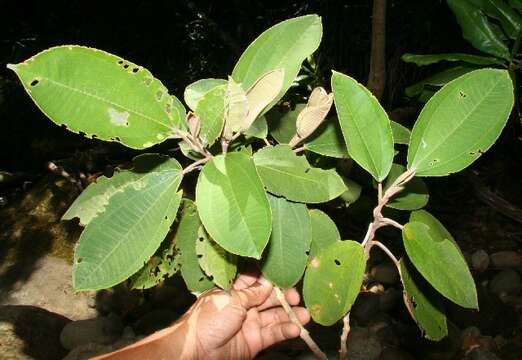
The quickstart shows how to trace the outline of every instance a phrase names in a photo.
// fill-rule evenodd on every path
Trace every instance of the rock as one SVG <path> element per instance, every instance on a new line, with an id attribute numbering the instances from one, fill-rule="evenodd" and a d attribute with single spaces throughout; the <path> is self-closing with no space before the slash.
<path id="1" fill-rule="evenodd" d="M 390 285 L 394 284 L 398 281 L 399 275 L 396 267 L 392 263 L 386 262 L 388 263 L 382 263 L 373 267 L 372 268 L 370 273 L 372 278 L 376 281 L 386 285 Z"/>
<path id="2" fill-rule="evenodd" d="M 166 309 L 158 309 L 150 312 L 146 314 L 136 321 L 133 327 L 136 333 L 139 334 L 149 335 L 156 331 L 163 329 L 170 325 L 178 318 L 178 314 L 172 310 Z"/>
<path id="3" fill-rule="evenodd" d="M 60 340 L 63 347 L 69 350 L 91 343 L 106 345 L 110 344 L 116 341 L 120 336 L 122 334 L 123 326 L 119 317 L 110 315 L 107 317 L 102 317 L 91 319 L 74 321 L 65 326 L 60 335 Z"/>
<path id="4" fill-rule="evenodd" d="M 72 266 L 63 259 L 51 256 L 44 256 L 38 260 L 28 277 L 21 279 L 11 279 L 17 274 L 11 274 L 17 265 L 4 265 L 0 270 L 0 305 L 30 305 L 45 309 L 49 311 L 61 314 L 72 320 L 80 320 L 97 316 L 97 312 L 94 307 L 95 303 L 95 292 L 87 292 L 75 293 L 72 287 Z"/>
<path id="5" fill-rule="evenodd" d="M 515 295 L 519 293 L 522 288 L 522 283 L 520 275 L 515 270 L 509 269 L 504 270 L 496 274 L 489 284 L 489 290 L 493 293 L 498 295 L 502 294 Z"/>
<path id="6" fill-rule="evenodd" d="M 350 332 L 348 338 L 348 359 L 353 360 L 368 360 L 379 359 L 380 355 L 382 351 L 382 347 L 377 337 L 369 333 L 368 329 L 364 328 L 353 327 Z"/>
<path id="7" fill-rule="evenodd" d="M 386 312 L 391 310 L 401 302 L 402 298 L 402 291 L 392 287 L 391 287 L 387 289 L 386 289 L 379 299 L 379 306 L 380 310 Z"/>
<path id="8" fill-rule="evenodd" d="M 481 249 L 473 253 L 471 257 L 471 262 L 473 269 L 477 271 L 478 272 L 484 272 L 488 268 L 490 261 L 490 259 L 488 255 L 485 251 Z"/>
<path id="9" fill-rule="evenodd" d="M 497 268 L 511 268 L 522 267 L 522 254 L 515 251 L 500 251 L 490 255 L 492 265 Z"/>
<path id="10" fill-rule="evenodd" d="M 33 306 L 13 305 L 0 306 L 0 358 L 5 359 L 29 359 L 50 360 L 59 359 L 65 356 L 67 352 L 60 344 L 59 338 L 61 330 L 70 320 L 58 314 L 47 311 Z"/>

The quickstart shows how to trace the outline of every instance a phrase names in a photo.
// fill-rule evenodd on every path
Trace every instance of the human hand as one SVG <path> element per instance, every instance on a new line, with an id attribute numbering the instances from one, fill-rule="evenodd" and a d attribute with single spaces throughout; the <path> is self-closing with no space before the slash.
<path id="1" fill-rule="evenodd" d="M 291 322 L 287 314 L 281 306 L 273 290 L 273 286 L 269 281 L 258 275 L 244 274 L 239 276 L 229 294 L 222 290 L 214 289 L 202 295 L 180 320 L 174 326 L 173 337 L 183 338 L 185 342 L 180 357 L 191 359 L 251 359 L 262 350 L 276 343 L 284 340 L 298 337 L 301 329 L 295 324 Z M 293 307 L 294 312 L 302 325 L 309 322 L 310 316 L 307 310 L 301 307 Z M 285 297 L 290 305 L 298 305 L 300 297 L 296 289 L 290 289 L 285 292 Z"/>

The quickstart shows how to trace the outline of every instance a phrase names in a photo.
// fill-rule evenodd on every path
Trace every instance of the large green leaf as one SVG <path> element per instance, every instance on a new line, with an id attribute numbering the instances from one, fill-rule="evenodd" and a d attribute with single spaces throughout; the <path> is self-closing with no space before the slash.
<path id="1" fill-rule="evenodd" d="M 359 243 L 352 241 L 338 241 L 321 250 L 310 262 L 306 270 L 303 287 L 303 293 L 305 304 L 315 322 L 325 326 L 332 325 L 346 315 L 352 306 L 360 290 L 363 280 L 366 261 L 363 249 Z"/>
<path id="2" fill-rule="evenodd" d="M 411 315 L 422 330 L 426 338 L 434 341 L 438 341 L 448 335 L 448 331 L 443 302 L 440 296 L 418 273 L 407 259 L 400 259 L 400 269 L 401 279 L 404 286 L 404 298 L 407 303 L 406 305 Z"/>
<path id="3" fill-rule="evenodd" d="M 499 21 L 504 31 L 510 38 L 515 40 L 519 35 L 522 25 L 522 18 L 518 13 L 503 0 L 467 0 L 478 7 L 489 16 Z"/>
<path id="4" fill-rule="evenodd" d="M 455 15 L 463 33 L 463 37 L 467 40 L 477 49 L 486 53 L 508 60 L 510 59 L 510 54 L 507 47 L 499 36 L 495 32 L 492 25 L 488 20 L 485 14 L 476 6 L 467 0 L 446 0 L 449 6 Z"/>
<path id="5" fill-rule="evenodd" d="M 227 80 L 221 79 L 210 78 L 208 79 L 202 79 L 195 82 L 187 86 L 184 92 L 184 99 L 186 104 L 194 111 L 196 110 L 199 102 L 207 93 L 218 86 L 222 86 L 227 84 Z"/>
<path id="6" fill-rule="evenodd" d="M 341 240 L 339 232 L 333 220 L 326 214 L 320 210 L 316 209 L 312 209 L 310 212 L 311 222 L 312 240 L 310 250 L 310 258 L 314 258 L 318 254 L 321 249 L 325 248 L 334 243 Z"/>
<path id="7" fill-rule="evenodd" d="M 431 76 L 406 88 L 405 91 L 406 96 L 411 97 L 419 97 L 419 101 L 423 102 L 427 102 L 434 92 L 430 89 L 441 87 L 453 80 L 459 77 L 476 69 L 475 67 L 463 66 L 457 66 L 442 71 Z M 423 91 L 428 91 L 432 93 L 428 96 L 424 96 Z"/>
<path id="8" fill-rule="evenodd" d="M 252 137 L 262 139 L 266 139 L 266 138 L 268 134 L 268 128 L 267 121 L 265 116 L 262 116 L 257 119 L 254 122 L 248 129 L 244 131 L 244 135 L 247 137 Z"/>
<path id="9" fill-rule="evenodd" d="M 393 138 L 395 144 L 399 144 L 408 145 L 410 140 L 411 132 L 409 129 L 398 123 L 394 121 L 390 121 L 393 137 Z"/>
<path id="10" fill-rule="evenodd" d="M 105 207 L 105 211 L 92 219 L 82 233 L 74 255 L 73 276 L 73 285 L 76 290 L 95 290 L 111 287 L 126 279 L 140 269 L 144 264 L 154 253 L 164 239 L 176 215 L 181 197 L 181 193 L 176 193 L 182 177 L 180 164 L 175 159 L 170 159 L 159 169 L 150 171 L 139 182 L 135 182 L 114 194 Z"/>
<path id="11" fill-rule="evenodd" d="M 305 149 L 321 155 L 339 158 L 346 158 L 348 153 L 337 118 L 333 117 L 330 117 L 323 122 L 320 126 L 310 137 L 306 139 L 304 145 Z"/>
<path id="12" fill-rule="evenodd" d="M 232 286 L 237 270 L 237 256 L 234 255 L 227 252 L 211 239 L 202 226 L 199 230 L 199 237 L 196 246 L 196 252 L 199 260 L 199 264 L 207 276 L 209 276 L 216 285 L 228 291 Z"/>
<path id="13" fill-rule="evenodd" d="M 278 96 L 265 108 L 264 112 L 270 109 L 286 92 L 291 86 L 301 67 L 301 63 L 318 48 L 322 35 L 322 26 L 320 17 L 316 15 L 308 15 L 287 20 L 273 26 L 261 34 L 252 42 L 241 56 L 234 68 L 232 76 L 236 81 L 241 83 L 244 89 L 248 89 L 264 74 L 273 70 L 284 69 L 284 82 Z"/>
<path id="14" fill-rule="evenodd" d="M 306 104 L 296 104 L 295 109 L 282 112 L 281 113 L 278 109 L 274 109 L 266 114 L 268 124 L 270 133 L 278 143 L 283 144 L 288 144 L 293 137 L 296 133 L 296 121 L 299 114 L 306 106 Z"/>
<path id="15" fill-rule="evenodd" d="M 465 260 L 458 246 L 451 235 L 437 219 L 424 210 L 419 210 L 411 213 L 410 220 L 404 227 L 402 233 L 404 245 L 409 258 L 426 280 L 440 293 L 457 304 L 467 308 L 478 308 L 477 294 L 474 282 Z"/>
<path id="16" fill-rule="evenodd" d="M 196 249 L 196 243 L 199 237 L 198 232 L 202 225 L 200 221 L 195 203 L 188 199 L 183 199 L 180 220 L 178 225 L 175 230 L 175 243 L 179 261 L 181 268 L 181 274 L 189 290 L 194 293 L 199 294 L 213 287 L 213 283 L 203 272 L 199 265 Z"/>
<path id="17" fill-rule="evenodd" d="M 104 140 L 117 141 L 131 148 L 142 149 L 159 143 L 167 138 L 176 136 L 173 129 L 184 127 L 185 109 L 178 99 L 168 94 L 168 90 L 147 70 L 114 55 L 95 49 L 76 46 L 60 46 L 41 52 L 23 63 L 7 66 L 18 75 L 29 95 L 43 112 L 56 124 L 65 126 L 71 131 Z"/>
<path id="18" fill-rule="evenodd" d="M 394 196 L 386 205 L 388 207 L 400 210 L 416 210 L 422 208 L 427 204 L 429 199 L 428 189 L 422 178 L 415 177 L 405 185 L 403 190 Z M 399 176 L 406 171 L 405 165 L 393 164 L 389 174 L 385 182 L 384 188 L 385 192 Z"/>
<path id="19" fill-rule="evenodd" d="M 335 198 L 344 192 L 346 188 L 342 180 L 335 170 L 325 170 L 317 168 L 312 168 L 304 156 L 297 156 L 288 145 L 278 145 L 270 147 L 265 147 L 254 154 L 254 161 L 264 185 L 268 191 L 276 195 L 283 196 L 289 200 L 293 201 L 309 203 L 319 203 L 328 201 Z"/>
<path id="20" fill-rule="evenodd" d="M 342 178 L 344 182 L 347 189 L 340 197 L 345 203 L 346 207 L 352 204 L 357 201 L 360 197 L 362 192 L 362 188 L 359 184 L 352 180 L 343 176 Z"/>
<path id="21" fill-rule="evenodd" d="M 252 257 L 259 259 L 269 239 L 272 225 L 270 207 L 263 185 L 252 160 L 248 155 L 242 152 L 235 152 L 216 156 L 203 167 L 199 176 L 196 188 L 196 202 L 201 220 L 210 236 L 222 247 L 229 252 L 242 256 Z"/>
<path id="22" fill-rule="evenodd" d="M 201 122 L 201 128 L 199 134 L 200 139 L 207 145 L 212 145 L 221 134 L 224 124 L 224 99 L 226 90 L 226 86 L 221 85 L 214 88 L 208 92 L 199 99 L 195 113 L 199 118 Z"/>
<path id="23" fill-rule="evenodd" d="M 265 252 L 261 265 L 261 270 L 264 276 L 278 286 L 282 288 L 291 288 L 300 280 L 304 272 L 308 258 L 308 252 L 310 248 L 311 238 L 311 219 L 306 205 L 292 202 L 270 195 L 269 198 L 272 214 L 272 231 L 269 243 Z"/>
<path id="24" fill-rule="evenodd" d="M 487 65 L 501 65 L 505 63 L 504 60 L 493 57 L 489 57 L 469 54 L 461 53 L 452 53 L 430 54 L 413 54 L 407 53 L 402 55 L 401 59 L 405 62 L 410 63 L 414 63 L 419 66 L 429 65 L 437 63 L 441 61 L 456 62 L 465 62 L 470 64 L 486 66 Z"/>
<path id="25" fill-rule="evenodd" d="M 484 69 L 471 72 L 447 84 L 431 98 L 421 112 L 412 132 L 408 155 L 408 168 L 413 168 L 418 176 L 442 176 L 462 170 L 473 162 L 493 144 L 500 134 L 507 121 L 513 105 L 513 85 L 508 72 L 504 70 L 488 69 Z"/>
<path id="26" fill-rule="evenodd" d="M 387 175 L 391 167 L 394 153 L 392 130 L 388 116 L 375 97 L 362 85 L 352 78 L 338 72 L 334 72 L 331 79 L 338 117 L 350 157 L 373 176 L 380 183 Z"/>

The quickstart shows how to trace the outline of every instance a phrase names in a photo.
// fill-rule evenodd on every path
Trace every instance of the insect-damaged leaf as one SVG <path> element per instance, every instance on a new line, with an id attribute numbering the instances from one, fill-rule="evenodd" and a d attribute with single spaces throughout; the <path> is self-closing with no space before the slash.
<path id="1" fill-rule="evenodd" d="M 404 226 L 402 233 L 404 245 L 409 258 L 422 275 L 439 293 L 459 305 L 466 308 L 478 308 L 477 295 L 475 284 L 463 255 L 451 235 L 437 219 L 424 210 L 413 211 L 410 217 L 410 221 Z"/>
<path id="2" fill-rule="evenodd" d="M 264 276 L 278 286 L 282 288 L 291 288 L 300 280 L 304 272 L 308 257 L 308 251 L 310 247 L 311 237 L 311 225 L 310 216 L 306 205 L 298 203 L 291 202 L 284 199 L 269 195 L 269 199 L 272 213 L 272 230 L 268 246 L 264 253 L 261 265 L 261 270 Z"/>
<path id="3" fill-rule="evenodd" d="M 231 287 L 236 274 L 237 266 L 237 256 L 234 255 L 227 252 L 211 239 L 203 228 L 201 226 L 198 233 L 198 240 L 196 244 L 196 251 L 199 264 L 207 276 L 209 276 L 216 285 L 228 291 Z"/>
<path id="4" fill-rule="evenodd" d="M 326 214 L 320 210 L 316 209 L 310 210 L 312 235 L 312 239 L 310 251 L 310 258 L 314 258 L 318 253 L 321 249 L 325 248 L 335 242 L 340 241 L 341 238 L 338 230 L 335 224 L 331 218 Z"/>
<path id="5" fill-rule="evenodd" d="M 293 201 L 309 203 L 316 203 L 325 202 L 334 199 L 346 190 L 346 188 L 342 180 L 335 170 L 325 170 L 317 168 L 312 168 L 305 157 L 296 155 L 288 145 L 278 145 L 271 147 L 265 147 L 254 154 L 254 161 L 264 185 L 268 191 L 276 195 L 283 196 L 289 200 Z"/>
<path id="6" fill-rule="evenodd" d="M 225 139 L 229 140 L 232 138 L 233 134 L 240 131 L 248 113 L 248 100 L 245 92 L 240 84 L 235 82 L 230 76 L 229 78 L 224 101 L 225 111 L 225 122 L 223 135 Z"/>
<path id="7" fill-rule="evenodd" d="M 248 104 L 248 113 L 242 125 L 242 130 L 244 131 L 250 128 L 250 127 L 262 112 L 275 98 L 279 93 L 283 85 L 284 75 L 284 69 L 278 69 L 269 72 L 260 77 L 248 90 L 246 93 Z"/>
<path id="8" fill-rule="evenodd" d="M 248 155 L 242 152 L 232 152 L 225 155 L 216 156 L 205 165 L 200 173 L 196 188 L 196 202 L 201 220 L 210 236 L 222 247 L 229 252 L 243 256 L 253 257 L 259 259 L 268 241 L 272 226 L 270 207 L 267 196 L 252 160 Z"/>
<path id="9" fill-rule="evenodd" d="M 401 279 L 404 286 L 403 298 L 410 314 L 422 330 L 426 338 L 434 341 L 438 341 L 447 336 L 448 331 L 443 302 L 441 297 L 426 281 L 415 269 L 408 260 L 404 258 L 400 260 L 400 269 Z"/>
<path id="10" fill-rule="evenodd" d="M 249 88 L 264 74 L 273 70 L 284 69 L 284 80 L 281 90 L 274 100 L 265 108 L 264 112 L 270 109 L 286 92 L 291 86 L 301 67 L 301 63 L 318 48 L 322 35 L 322 26 L 320 17 L 316 15 L 308 15 L 287 20 L 273 26 L 264 32 L 253 41 L 241 56 L 234 68 L 232 75 L 235 81 L 240 82 L 245 89 Z"/>
<path id="11" fill-rule="evenodd" d="M 202 225 L 200 221 L 195 203 L 188 199 L 183 199 L 180 219 L 175 231 L 175 240 L 176 250 L 178 254 L 178 258 L 181 268 L 181 274 L 189 290 L 195 294 L 199 294 L 213 287 L 213 283 L 204 273 L 200 267 L 196 251 L 196 243 L 199 238 L 198 234 L 199 230 Z"/>
<path id="12" fill-rule="evenodd" d="M 217 86 L 205 94 L 199 101 L 195 112 L 201 123 L 201 128 L 199 132 L 199 137 L 205 145 L 212 145 L 221 134 L 224 124 L 224 117 L 225 105 L 224 101 L 226 90 L 226 86 Z"/>
<path id="13" fill-rule="evenodd" d="M 208 92 L 219 86 L 227 85 L 227 81 L 223 79 L 218 79 L 210 78 L 208 79 L 202 79 L 195 82 L 187 86 L 184 92 L 184 99 L 186 104 L 194 111 L 196 110 L 199 102 Z"/>
<path id="14" fill-rule="evenodd" d="M 150 172 L 173 171 L 173 167 L 181 166 L 175 160 L 171 160 L 167 157 L 156 154 L 144 154 L 136 156 L 133 160 L 133 168 L 129 170 L 116 170 L 113 176 L 109 178 L 101 175 L 96 181 L 88 186 L 76 199 L 62 217 L 62 220 L 68 220 L 79 217 L 81 225 L 85 226 L 94 218 L 105 211 L 111 197 L 125 188 L 130 185 L 139 187 L 145 181 L 144 179 Z M 181 182 L 181 173 L 179 180 Z"/>
<path id="15" fill-rule="evenodd" d="M 417 176 L 442 176 L 462 170 L 473 162 L 493 144 L 500 134 L 507 121 L 513 105 L 513 84 L 508 72 L 504 70 L 488 69 L 482 69 L 470 72 L 447 84 L 431 98 L 422 110 L 412 132 L 410 144 L 408 151 L 408 169 L 414 169 Z"/>
<path id="16" fill-rule="evenodd" d="M 366 262 L 362 245 L 353 241 L 338 241 L 319 251 L 317 255 L 311 259 L 307 267 L 304 279 L 303 292 L 305 304 L 313 319 L 318 323 L 325 326 L 332 325 L 346 315 L 352 306 L 360 290 L 362 284 Z"/>
<path id="17" fill-rule="evenodd" d="M 176 193 L 178 187 L 181 180 L 181 167 L 178 162 L 173 159 L 169 159 L 167 164 L 158 171 L 150 171 L 140 181 L 130 184 L 114 194 L 105 207 L 105 211 L 92 219 L 82 233 L 74 255 L 73 274 L 73 285 L 76 290 L 95 290 L 111 287 L 126 279 L 140 269 L 145 262 L 149 260 L 164 239 L 176 215 L 181 197 L 181 192 Z"/>
<path id="18" fill-rule="evenodd" d="M 7 66 L 16 72 L 28 94 L 42 111 L 54 122 L 59 125 L 64 125 L 71 131 L 104 140 L 117 141 L 131 148 L 140 149 L 149 147 L 175 135 L 173 127 L 184 128 L 185 109 L 178 99 L 168 94 L 167 89 L 147 70 L 114 55 L 95 49 L 77 46 L 60 46 L 41 52 L 23 63 Z"/>
<path id="19" fill-rule="evenodd" d="M 180 267 L 178 254 L 174 251 L 173 246 L 165 248 L 160 247 L 154 256 L 153 255 L 144 266 L 130 278 L 132 289 L 147 289 L 157 285 L 168 277 L 173 276 L 178 271 Z"/>
<path id="20" fill-rule="evenodd" d="M 352 78 L 338 72 L 334 72 L 331 79 L 333 92 L 335 97 L 335 103 L 341 127 L 350 157 L 373 176 L 379 183 L 387 176 L 391 167 L 394 154 L 392 130 L 388 116 L 377 100 L 367 89 Z"/>

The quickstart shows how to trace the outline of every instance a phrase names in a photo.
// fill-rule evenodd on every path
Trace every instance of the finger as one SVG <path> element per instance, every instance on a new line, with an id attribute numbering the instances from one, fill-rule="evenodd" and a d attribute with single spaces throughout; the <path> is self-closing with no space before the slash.
<path id="1" fill-rule="evenodd" d="M 286 322 L 284 323 L 261 329 L 261 336 L 263 344 L 263 348 L 266 348 L 278 342 L 298 337 L 300 334 L 300 330 L 298 326 L 290 322 Z"/>
<path id="2" fill-rule="evenodd" d="M 298 292 L 295 288 L 293 288 L 285 290 L 284 294 L 287 301 L 290 305 L 295 305 L 299 304 L 300 300 L 300 296 Z M 262 311 L 271 308 L 271 307 L 280 306 L 280 303 L 274 291 L 272 293 L 268 299 L 263 303 L 259 306 L 259 310 Z"/>
<path id="3" fill-rule="evenodd" d="M 241 290 L 247 288 L 251 286 L 256 282 L 260 275 L 259 276 L 259 271 L 255 270 L 251 270 L 243 273 L 236 279 L 234 283 L 233 288 L 237 290 Z"/>
<path id="4" fill-rule="evenodd" d="M 261 327 L 266 327 L 283 323 L 291 321 L 288 315 L 282 307 L 278 307 L 263 311 L 259 315 L 260 317 Z M 292 307 L 293 310 L 296 316 L 300 323 L 304 325 L 310 321 L 310 316 L 309 311 L 302 307 Z"/>
<path id="5" fill-rule="evenodd" d="M 232 290 L 231 294 L 235 302 L 236 301 L 247 310 L 253 307 L 258 306 L 266 301 L 272 292 L 273 286 L 271 282 L 261 277 L 253 285 L 247 288 L 240 290 Z"/>

